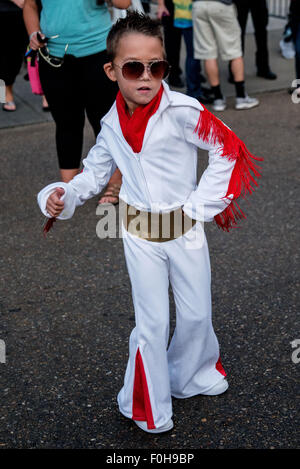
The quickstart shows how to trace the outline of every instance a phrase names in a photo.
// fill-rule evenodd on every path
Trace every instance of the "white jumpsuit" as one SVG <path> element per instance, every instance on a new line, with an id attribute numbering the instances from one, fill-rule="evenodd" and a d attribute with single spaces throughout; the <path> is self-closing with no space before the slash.
<path id="1" fill-rule="evenodd" d="M 160 243 L 144 240 L 122 230 L 126 262 L 131 282 L 136 324 L 131 334 L 129 357 L 123 386 L 118 395 L 118 402 L 121 413 L 130 419 L 147 421 L 149 430 L 164 425 L 172 416 L 172 395 L 179 398 L 189 397 L 206 392 L 224 377 L 225 373 L 220 362 L 219 345 L 212 326 L 211 309 L 211 280 L 209 254 L 202 222 L 211 221 L 227 207 L 230 201 L 223 198 L 226 194 L 235 162 L 221 155 L 219 143 L 204 142 L 194 131 L 203 108 L 196 99 L 171 91 L 164 82 L 164 91 L 158 111 L 149 119 L 141 152 L 135 155 L 124 138 L 120 126 L 115 103 L 102 122 L 102 129 L 93 148 L 83 162 L 84 170 L 69 183 L 55 183 L 48 186 L 39 193 L 38 201 L 43 213 L 49 217 L 45 209 L 47 198 L 57 186 L 64 188 L 65 209 L 58 218 L 65 219 L 72 217 L 76 206 L 80 205 L 103 189 L 117 166 L 123 174 L 123 180 L 119 198 L 140 210 L 149 211 L 155 206 L 165 213 L 182 206 L 185 213 L 198 221 L 191 230 L 177 239 Z M 169 281 L 172 286 L 176 307 L 176 328 L 168 349 L 169 331 Z M 197 185 L 197 147 L 209 150 L 209 164 Z M 198 213 L 197 206 L 202 207 Z"/>

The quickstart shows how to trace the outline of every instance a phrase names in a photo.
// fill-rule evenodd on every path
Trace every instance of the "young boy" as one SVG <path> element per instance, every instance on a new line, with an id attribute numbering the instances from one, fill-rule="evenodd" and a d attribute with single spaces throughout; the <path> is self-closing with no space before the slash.
<path id="1" fill-rule="evenodd" d="M 120 90 L 115 103 L 102 121 L 102 130 L 84 162 L 84 171 L 67 184 L 59 183 L 50 184 L 38 194 L 38 201 L 42 211 L 48 217 L 71 218 L 76 207 L 101 191 L 117 166 L 122 172 L 123 180 L 120 196 L 129 209 L 138 209 L 141 215 L 153 212 L 173 216 L 184 213 L 184 219 L 193 219 L 192 226 L 187 232 L 167 237 L 152 237 L 150 233 L 131 234 L 130 224 L 123 222 L 123 239 L 126 261 L 131 282 L 136 324 L 131 334 L 129 357 L 123 386 L 118 395 L 119 410 L 123 415 L 134 420 L 142 430 L 156 434 L 173 428 L 171 396 L 184 399 L 198 394 L 215 395 L 225 392 L 228 386 L 220 359 L 219 346 L 211 321 L 210 265 L 208 249 L 202 222 L 215 220 L 219 226 L 228 231 L 244 215 L 234 200 L 252 191 L 251 184 L 259 174 L 246 147 L 231 130 L 209 112 L 195 99 L 169 90 L 163 79 L 168 72 L 160 23 L 135 12 L 113 25 L 107 40 L 107 48 L 111 61 L 104 66 L 107 76 L 118 83 Z M 168 349 L 169 329 L 169 282 L 171 283 L 176 305 L 176 328 Z M 207 149 L 209 153 L 209 164 L 197 186 L 197 148 Z M 186 241 L 195 239 L 200 233 L 203 240 L 202 245 L 187 249 Z"/>

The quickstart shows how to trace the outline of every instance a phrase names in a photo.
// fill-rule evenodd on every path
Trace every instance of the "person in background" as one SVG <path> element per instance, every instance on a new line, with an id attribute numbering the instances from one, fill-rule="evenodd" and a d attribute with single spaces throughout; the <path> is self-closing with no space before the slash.
<path id="1" fill-rule="evenodd" d="M 193 22 L 195 58 L 204 60 L 206 74 L 214 94 L 213 110 L 218 111 L 224 111 L 226 108 L 226 100 L 221 91 L 218 59 L 219 54 L 223 60 L 230 62 L 233 75 L 236 92 L 236 96 L 235 109 L 240 110 L 249 109 L 258 106 L 259 102 L 256 98 L 252 98 L 248 96 L 245 89 L 244 74 L 244 64 L 241 43 L 241 31 L 237 20 L 235 8 L 231 0 L 206 1 L 202 0 L 197 0 L 193 2 Z"/>
<path id="2" fill-rule="evenodd" d="M 236 6 L 238 15 L 238 20 L 241 28 L 242 40 L 242 50 L 245 51 L 245 34 L 247 21 L 249 12 L 251 12 L 254 27 L 256 44 L 257 47 L 256 58 L 257 76 L 271 80 L 277 79 L 277 75 L 270 69 L 269 60 L 269 55 L 267 41 L 268 9 L 266 0 L 233 0 Z"/>
<path id="3" fill-rule="evenodd" d="M 22 10 L 24 4 L 24 0 L 0 0 L 0 39 L 2 47 L 0 57 L 0 79 L 4 80 L 6 87 L 6 103 L 2 104 L 2 109 L 8 112 L 12 112 L 16 111 L 16 105 L 14 100 L 13 87 L 16 78 L 21 68 L 28 41 L 28 38 L 23 19 Z"/>
<path id="4" fill-rule="evenodd" d="M 187 95 L 188 95 L 197 99 L 204 104 L 212 103 L 213 99 L 209 95 L 206 89 L 202 88 L 201 83 L 203 80 L 201 73 L 201 64 L 200 60 L 194 58 L 193 39 L 192 5 L 192 0 L 173 0 L 174 8 L 174 27 L 181 30 L 181 33 L 184 38 L 186 49 L 186 60 L 185 65 L 186 79 Z M 163 10 L 166 15 L 170 15 L 165 5 L 164 0 L 160 0 L 160 5 L 163 6 Z"/>
<path id="5" fill-rule="evenodd" d="M 38 6 L 36 0 L 25 0 L 24 11 L 24 18 L 30 40 L 30 47 L 34 50 L 40 50 L 39 70 L 42 87 L 56 125 L 56 144 L 62 182 L 69 182 L 79 171 L 82 153 L 85 111 L 96 137 L 100 130 L 100 120 L 109 110 L 116 96 L 117 88 L 106 76 L 102 66 L 107 62 L 106 39 L 111 26 L 110 16 L 106 3 L 100 0 L 41 0 L 42 8 L 40 18 Z M 108 183 L 104 196 L 100 199 L 99 203 L 118 203 L 118 198 L 122 176 L 117 168 Z M 130 5 L 130 0 L 113 0 L 113 5 L 118 8 L 127 9 Z"/>
<path id="6" fill-rule="evenodd" d="M 181 77 L 182 71 L 179 64 L 180 63 L 180 59 L 181 41 L 182 33 L 181 29 L 174 26 L 174 5 L 172 0 L 158 0 L 158 7 L 157 16 L 162 22 L 164 33 L 165 47 L 166 51 L 167 59 L 171 66 L 170 73 L 168 79 L 169 85 L 175 87 L 179 88 L 183 88 L 185 84 Z"/>
<path id="7" fill-rule="evenodd" d="M 213 99 L 210 95 L 210 90 L 202 87 L 201 82 L 206 81 L 201 72 L 201 61 L 194 58 L 193 37 L 192 6 L 192 0 L 172 0 L 175 6 L 174 19 L 174 26 L 181 29 L 184 39 L 186 47 L 186 61 L 185 65 L 186 75 L 187 93 L 188 95 L 197 99 L 204 104 L 212 103 Z"/>
<path id="8" fill-rule="evenodd" d="M 295 57 L 295 48 L 293 40 L 293 36 L 291 26 L 291 22 L 290 13 L 289 13 L 286 24 L 283 31 L 282 37 L 279 43 L 280 48 L 282 56 L 286 59 L 294 59 Z M 290 2 L 290 9 L 291 11 L 292 2 Z"/>
<path id="9" fill-rule="evenodd" d="M 296 81 L 297 94 L 300 98 L 300 4 L 299 0 L 291 0 L 290 9 L 290 21 L 292 32 L 293 41 L 295 46 L 295 61 L 296 77 L 297 83 Z"/>

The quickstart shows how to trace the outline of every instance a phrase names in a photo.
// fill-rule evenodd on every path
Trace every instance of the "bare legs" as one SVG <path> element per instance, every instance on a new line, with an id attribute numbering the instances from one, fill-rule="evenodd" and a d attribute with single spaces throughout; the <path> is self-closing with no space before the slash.
<path id="1" fill-rule="evenodd" d="M 240 58 L 233 59 L 231 62 L 231 68 L 234 79 L 235 82 L 239 82 L 244 81 L 244 64 L 243 57 L 238 57 Z"/>
<path id="2" fill-rule="evenodd" d="M 244 72 L 244 61 L 242 56 L 241 56 L 231 60 L 230 64 L 230 68 L 232 72 L 236 95 L 235 109 L 240 110 L 253 108 L 259 104 L 259 102 L 256 98 L 252 98 L 248 96 L 245 89 Z M 214 95 L 213 110 L 216 111 L 224 111 L 226 108 L 226 100 L 221 91 L 219 72 L 219 69 L 217 59 L 211 59 L 209 60 L 205 60 L 205 70 Z"/>
<path id="3" fill-rule="evenodd" d="M 220 85 L 219 70 L 217 59 L 210 59 L 205 61 L 205 69 L 209 82 L 212 87 Z M 231 67 L 234 79 L 235 82 L 239 82 L 244 80 L 244 64 L 243 57 L 239 57 L 232 60 L 231 63 Z"/>
<path id="4" fill-rule="evenodd" d="M 122 175 L 119 169 L 117 168 L 111 177 L 106 188 L 104 195 L 100 198 L 99 203 L 100 204 L 106 203 L 110 203 L 114 204 L 118 203 L 118 199 L 120 187 L 122 183 Z"/>
<path id="5" fill-rule="evenodd" d="M 220 83 L 219 73 L 219 69 L 217 59 L 209 59 L 204 61 L 204 65 L 206 74 L 209 82 L 211 86 L 218 86 Z"/>

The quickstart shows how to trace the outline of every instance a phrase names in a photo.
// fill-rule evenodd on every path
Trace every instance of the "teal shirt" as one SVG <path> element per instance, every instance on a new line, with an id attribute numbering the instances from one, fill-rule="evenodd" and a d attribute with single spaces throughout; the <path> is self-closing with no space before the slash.
<path id="1" fill-rule="evenodd" d="M 41 31 L 48 37 L 59 35 L 56 39 L 49 39 L 48 46 L 50 54 L 59 57 L 63 57 L 65 53 L 65 48 L 68 43 L 67 54 L 71 54 L 77 57 L 82 57 L 97 53 L 106 49 L 106 39 L 111 26 L 111 21 L 110 14 L 105 3 L 100 6 L 96 5 L 96 0 L 42 0 L 42 7 L 40 23 Z"/>

